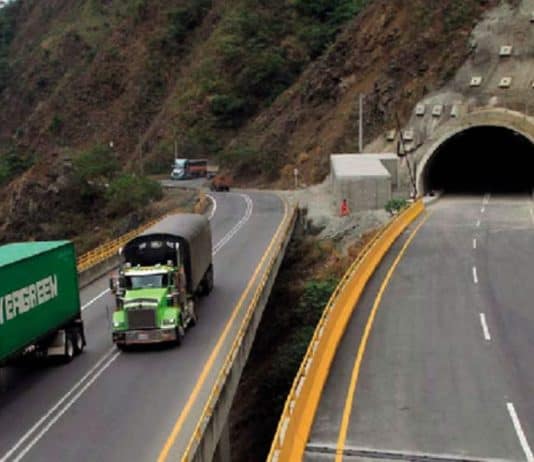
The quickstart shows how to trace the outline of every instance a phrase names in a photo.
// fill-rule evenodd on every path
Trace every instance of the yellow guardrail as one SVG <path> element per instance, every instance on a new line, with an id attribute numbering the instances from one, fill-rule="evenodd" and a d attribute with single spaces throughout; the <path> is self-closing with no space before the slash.
<path id="1" fill-rule="evenodd" d="M 317 326 L 304 358 L 297 373 L 283 410 L 268 458 L 268 462 L 296 462 L 302 460 L 313 422 L 335 353 L 358 301 L 368 281 L 384 256 L 398 237 L 424 210 L 423 201 L 417 201 L 397 216 L 372 239 L 349 268 L 332 295 Z"/>
<path id="2" fill-rule="evenodd" d="M 77 269 L 79 273 L 89 269 L 98 264 L 112 257 L 117 255 L 119 249 L 124 246 L 127 242 L 146 230 L 167 216 L 174 213 L 170 212 L 164 216 L 146 223 L 136 229 L 131 231 L 92 250 L 80 256 L 77 260 Z"/>
<path id="3" fill-rule="evenodd" d="M 238 332 L 226 357 L 223 365 L 216 379 L 197 425 L 182 457 L 181 462 L 187 462 L 191 461 L 202 438 L 205 429 L 213 413 L 216 403 L 226 381 L 226 379 L 231 370 L 236 356 L 241 346 L 251 320 L 270 276 L 277 257 L 282 249 L 295 223 L 298 213 L 298 207 L 293 207 L 291 214 L 287 215 L 285 226 L 281 227 L 278 233 L 283 237 L 275 236 L 274 239 L 278 241 L 271 253 L 271 257 L 268 265 L 248 307 Z"/>

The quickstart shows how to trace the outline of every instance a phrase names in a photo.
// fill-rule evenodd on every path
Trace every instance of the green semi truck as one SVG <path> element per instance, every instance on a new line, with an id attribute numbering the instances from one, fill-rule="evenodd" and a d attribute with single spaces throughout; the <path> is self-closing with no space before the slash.
<path id="1" fill-rule="evenodd" d="M 121 350 L 130 345 L 169 342 L 180 344 L 185 333 L 186 328 L 195 324 L 197 320 L 195 305 L 198 297 L 209 294 L 213 288 L 214 278 L 212 259 L 212 242 L 209 222 L 204 216 L 195 214 L 179 214 L 170 216 L 129 242 L 121 249 L 122 261 L 119 271 L 119 277 L 110 279 L 110 286 L 116 297 L 116 309 L 113 314 L 112 324 L 112 339 Z"/>
<path id="2" fill-rule="evenodd" d="M 39 242 L 17 243 L 0 246 L 0 334 L 0 366 L 27 355 L 48 356 L 61 356 L 67 361 L 82 351 L 86 343 L 80 305 L 77 268 L 74 247 L 68 240 L 54 242 Z"/>

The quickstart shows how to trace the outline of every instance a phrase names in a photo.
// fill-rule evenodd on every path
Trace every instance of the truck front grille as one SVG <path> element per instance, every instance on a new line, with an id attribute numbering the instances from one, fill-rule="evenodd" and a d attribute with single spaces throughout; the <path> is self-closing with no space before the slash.
<path id="1" fill-rule="evenodd" d="M 154 309 L 131 309 L 127 311 L 128 325 L 129 329 L 148 329 L 157 327 L 156 320 L 156 313 Z"/>

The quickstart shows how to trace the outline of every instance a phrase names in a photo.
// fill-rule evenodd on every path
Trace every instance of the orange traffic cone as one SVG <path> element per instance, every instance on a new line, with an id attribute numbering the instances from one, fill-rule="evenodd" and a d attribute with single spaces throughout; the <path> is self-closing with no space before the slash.
<path id="1" fill-rule="evenodd" d="M 346 199 L 343 199 L 340 208 L 340 216 L 342 217 L 347 216 L 351 213 L 350 212 L 347 201 Z"/>

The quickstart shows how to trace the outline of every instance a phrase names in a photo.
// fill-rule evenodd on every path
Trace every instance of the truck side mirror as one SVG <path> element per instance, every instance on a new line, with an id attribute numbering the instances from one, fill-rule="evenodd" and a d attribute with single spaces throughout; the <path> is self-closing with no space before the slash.
<path id="1" fill-rule="evenodd" d="M 110 278 L 109 281 L 109 287 L 112 293 L 116 293 L 117 285 L 117 279 L 115 278 Z"/>

